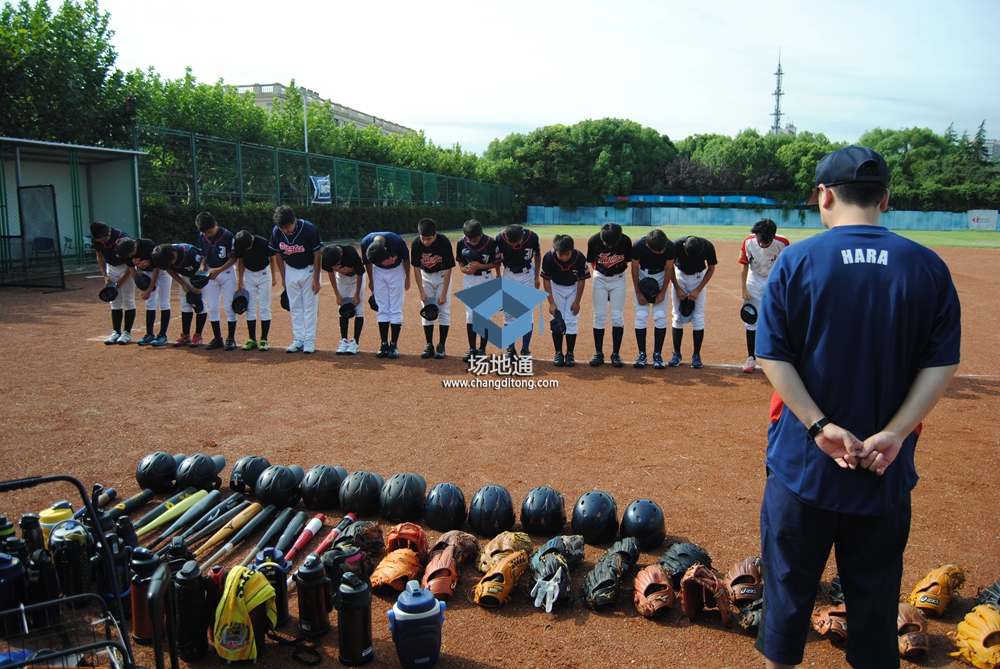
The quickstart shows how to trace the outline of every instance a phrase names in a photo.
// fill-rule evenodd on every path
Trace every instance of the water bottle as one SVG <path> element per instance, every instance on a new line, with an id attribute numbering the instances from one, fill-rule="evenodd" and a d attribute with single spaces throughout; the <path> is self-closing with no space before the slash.
<path id="1" fill-rule="evenodd" d="M 29 555 L 37 550 L 46 548 L 42 530 L 40 524 L 39 516 L 35 514 L 24 514 L 19 523 L 21 530 L 21 536 L 27 546 Z"/>
<path id="2" fill-rule="evenodd" d="M 49 537 L 49 548 L 52 554 L 62 592 L 67 597 L 93 592 L 92 571 L 88 546 L 90 542 L 89 534 L 82 524 L 74 521 L 66 521 L 54 528 Z M 85 606 L 87 602 L 83 600 L 74 603 L 75 607 Z"/>
<path id="3" fill-rule="evenodd" d="M 6 611 L 14 609 L 25 603 L 25 568 L 17 557 L 4 553 L 0 553 L 0 611 Z M 0 617 L 0 635 L 5 637 L 18 634 L 21 630 L 21 620 L 19 611 Z"/>
<path id="4" fill-rule="evenodd" d="M 390 629 L 400 663 L 406 669 L 417 669 L 434 666 L 439 658 L 441 643 L 441 631 L 444 620 L 445 603 L 437 600 L 429 590 L 421 588 L 418 581 L 412 580 L 407 583 L 405 590 L 401 593 L 392 609 L 387 612 Z"/>
<path id="5" fill-rule="evenodd" d="M 285 560 L 281 552 L 272 547 L 268 547 L 258 552 L 254 560 L 255 569 L 264 575 L 275 591 L 276 617 L 275 629 L 285 625 L 291 617 L 289 612 L 287 578 L 292 564 Z"/>
<path id="6" fill-rule="evenodd" d="M 26 600 L 31 604 L 40 604 L 57 600 L 59 596 L 59 584 L 57 574 L 49 552 L 43 549 L 38 549 L 32 552 L 30 565 L 28 571 Z M 55 603 L 35 610 L 32 616 L 33 624 L 36 629 L 51 627 L 59 624 L 61 620 L 59 603 Z"/>
<path id="7" fill-rule="evenodd" d="M 115 532 L 130 549 L 136 549 L 139 545 L 138 537 L 131 520 L 126 516 L 121 516 L 115 522 Z"/>
<path id="8" fill-rule="evenodd" d="M 299 616 L 299 628 L 302 633 L 308 636 L 319 636 L 325 634 L 330 628 L 330 615 L 333 605 L 333 597 L 330 579 L 327 577 L 321 561 L 315 554 L 310 554 L 293 576 L 298 588 Z"/>
<path id="9" fill-rule="evenodd" d="M 341 575 L 339 588 L 338 607 L 338 622 L 339 644 L 338 658 L 341 664 L 354 666 L 366 664 L 374 658 L 371 612 L 372 593 L 368 583 L 352 572 Z"/>
<path id="10" fill-rule="evenodd" d="M 150 582 L 153 574 L 160 565 L 160 560 L 153 552 L 145 548 L 138 548 L 132 552 L 129 564 L 130 568 L 132 623 L 132 638 L 138 643 L 146 645 L 153 643 L 153 628 L 148 609 L 148 594 Z M 165 629 L 165 620 L 160 620 L 160 630 Z"/>
<path id="11" fill-rule="evenodd" d="M 123 615 L 128 620 L 131 616 L 131 586 L 128 566 L 130 551 L 122 539 L 112 532 L 106 535 L 107 542 L 111 555 L 112 562 L 111 569 L 112 574 L 108 574 L 106 567 L 103 563 L 106 558 L 104 550 L 97 551 L 93 559 L 94 570 L 98 575 L 99 593 L 107 603 L 109 612 L 114 616 L 116 609 L 114 605 L 115 598 L 121 602 Z"/>
<path id="12" fill-rule="evenodd" d="M 5 515 L 0 515 L 0 545 L 9 537 L 15 536 L 15 527 L 13 523 L 9 521 Z"/>
<path id="13" fill-rule="evenodd" d="M 73 515 L 73 509 L 71 504 L 67 500 L 62 500 L 43 510 L 38 515 L 39 522 L 41 529 L 43 542 L 43 546 L 48 546 L 48 542 L 51 531 L 57 524 L 63 521 L 72 519 Z"/>
<path id="14" fill-rule="evenodd" d="M 173 586 L 171 595 L 174 599 L 175 619 L 169 623 L 175 627 L 179 657 L 186 662 L 191 662 L 205 657 L 208 653 L 208 625 L 207 592 L 205 580 L 201 575 L 198 563 L 191 559 L 174 574 Z"/>
<path id="15" fill-rule="evenodd" d="M 174 537 L 171 541 L 165 555 L 165 560 L 173 576 L 189 561 L 195 559 L 194 553 L 189 550 L 184 543 L 183 539 L 179 537 Z"/>

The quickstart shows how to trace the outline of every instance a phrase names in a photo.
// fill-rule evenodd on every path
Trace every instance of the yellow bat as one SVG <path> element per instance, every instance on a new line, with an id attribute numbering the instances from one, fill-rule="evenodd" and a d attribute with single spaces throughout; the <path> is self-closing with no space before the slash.
<path id="1" fill-rule="evenodd" d="M 192 495 L 171 506 L 162 514 L 136 531 L 136 535 L 140 537 L 155 529 L 178 517 L 208 494 L 206 490 L 199 490 Z"/>
<path id="2" fill-rule="evenodd" d="M 216 546 L 226 541 L 262 510 L 261 504 L 255 502 L 248 507 L 216 532 L 208 541 L 195 551 L 195 557 L 200 560 L 201 556 Z"/>

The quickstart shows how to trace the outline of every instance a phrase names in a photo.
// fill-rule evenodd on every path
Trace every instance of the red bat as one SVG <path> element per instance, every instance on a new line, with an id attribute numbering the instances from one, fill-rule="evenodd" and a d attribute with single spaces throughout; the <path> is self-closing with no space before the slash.
<path id="1" fill-rule="evenodd" d="M 344 529 L 356 521 L 356 517 L 353 513 L 349 513 L 344 517 L 336 527 L 331 530 L 327 536 L 314 552 L 321 555 L 331 548 L 334 542 Z"/>
<path id="2" fill-rule="evenodd" d="M 298 551 L 305 547 L 305 546 L 321 528 L 325 520 L 325 514 L 318 513 L 311 519 L 302 531 L 296 541 L 285 556 L 286 560 L 291 563 Z"/>

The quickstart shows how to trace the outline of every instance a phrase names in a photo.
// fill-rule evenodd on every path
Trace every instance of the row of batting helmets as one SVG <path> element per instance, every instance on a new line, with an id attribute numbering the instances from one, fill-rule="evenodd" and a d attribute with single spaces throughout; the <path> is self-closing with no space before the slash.
<path id="1" fill-rule="evenodd" d="M 140 462 L 136 471 L 136 480 L 140 488 L 149 489 L 156 493 L 166 493 L 178 488 L 183 490 L 190 487 L 206 490 L 220 489 L 222 481 L 219 475 L 226 466 L 226 460 L 222 455 L 210 456 L 201 453 L 189 456 L 179 453 L 172 456 L 166 452 L 158 451 L 145 456 Z"/>

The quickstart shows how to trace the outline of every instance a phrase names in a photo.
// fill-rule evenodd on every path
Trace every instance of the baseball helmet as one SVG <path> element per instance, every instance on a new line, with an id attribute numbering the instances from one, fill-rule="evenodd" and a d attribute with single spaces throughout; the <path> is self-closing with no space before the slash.
<path id="1" fill-rule="evenodd" d="M 109 280 L 99 292 L 99 300 L 106 302 L 112 302 L 118 297 L 118 291 L 115 282 Z"/>
<path id="2" fill-rule="evenodd" d="M 515 518 L 514 509 L 510 494 L 502 485 L 486 485 L 478 490 L 471 501 L 468 520 L 471 527 L 475 533 L 490 538 L 494 537 L 501 532 L 510 530 L 514 526 Z"/>
<path id="3" fill-rule="evenodd" d="M 648 303 L 654 303 L 660 291 L 660 286 L 656 279 L 650 277 L 646 277 L 639 281 L 639 290 Z"/>
<path id="4" fill-rule="evenodd" d="M 246 289 L 235 291 L 231 305 L 234 313 L 238 315 L 244 314 L 247 310 L 249 303 L 249 293 Z"/>
<path id="5" fill-rule="evenodd" d="M 692 321 L 695 308 L 695 301 L 689 298 L 686 298 L 680 301 L 680 319 L 684 324 Z"/>
<path id="6" fill-rule="evenodd" d="M 635 537 L 641 549 L 657 548 L 662 544 L 665 537 L 665 522 L 663 513 L 658 504 L 648 499 L 637 499 L 629 504 L 624 513 L 621 521 L 620 530 L 622 538 Z"/>
<path id="7" fill-rule="evenodd" d="M 426 320 L 431 321 L 437 320 L 439 313 L 439 309 L 437 303 L 429 303 L 424 305 L 420 312 L 421 317 Z"/>
<path id="8" fill-rule="evenodd" d="M 376 301 L 374 297 L 374 295 L 371 295 L 368 300 L 369 307 L 374 311 L 378 312 L 378 306 Z"/>
<path id="9" fill-rule="evenodd" d="M 355 317 L 356 312 L 356 308 L 353 301 L 345 301 L 339 308 L 339 316 L 342 318 L 351 318 Z"/>
<path id="10" fill-rule="evenodd" d="M 550 327 L 552 334 L 561 335 L 566 333 L 566 324 L 560 310 L 556 310 L 550 322 Z"/>
<path id="11" fill-rule="evenodd" d="M 282 291 L 280 298 L 280 305 L 285 311 L 290 311 L 290 304 L 288 296 L 286 291 Z"/>
<path id="12" fill-rule="evenodd" d="M 756 307 L 749 302 L 743 304 L 740 310 L 740 317 L 745 323 L 751 325 L 756 324 L 758 317 L 758 312 Z"/>
<path id="13" fill-rule="evenodd" d="M 466 262 L 478 262 L 481 258 L 481 254 L 473 249 L 466 247 L 462 251 L 462 255 Z"/>
<path id="14" fill-rule="evenodd" d="M 210 457 L 204 454 L 196 454 L 186 458 L 177 468 L 177 484 L 182 490 L 190 487 L 206 490 L 216 490 L 220 488 L 222 483 L 221 478 L 217 475 L 226 467 L 226 459 L 220 455 Z"/>
<path id="15" fill-rule="evenodd" d="M 150 287 L 151 283 L 151 277 L 143 272 L 137 272 L 137 273 L 134 279 L 135 286 L 141 291 L 145 291 Z"/>
<path id="16" fill-rule="evenodd" d="M 194 288 L 203 289 L 209 282 L 209 271 L 197 271 L 190 279 L 191 284 Z"/>
<path id="17" fill-rule="evenodd" d="M 322 464 L 313 467 L 306 473 L 301 485 L 302 498 L 306 507 L 313 510 L 330 509 L 337 506 L 339 499 L 339 491 L 342 483 L 347 474 L 344 468 Z"/>
<path id="18" fill-rule="evenodd" d="M 423 477 L 410 473 L 397 473 L 390 477 L 381 488 L 380 499 L 382 513 L 386 519 L 395 522 L 419 521 L 423 516 L 426 491 L 426 483 Z"/>
<path id="19" fill-rule="evenodd" d="M 197 293 L 193 291 L 186 292 L 185 298 L 188 304 L 191 305 L 195 313 L 201 313 L 204 309 L 203 299 L 200 293 Z"/>
<path id="20" fill-rule="evenodd" d="M 552 488 L 543 486 L 535 488 L 528 493 L 522 502 L 521 511 L 521 521 L 524 531 L 533 534 L 553 535 L 560 533 L 566 522 L 565 503 L 563 495 Z"/>
<path id="21" fill-rule="evenodd" d="M 571 525 L 573 533 L 582 535 L 587 544 L 605 544 L 613 541 L 618 531 L 619 526 L 617 514 L 617 507 L 614 497 L 608 493 L 601 491 L 592 491 L 586 493 L 579 498 L 574 506 Z"/>
<path id="22" fill-rule="evenodd" d="M 264 470 L 256 482 L 255 491 L 259 502 L 262 506 L 273 505 L 278 508 L 290 508 L 296 506 L 301 497 L 300 484 L 304 476 L 302 468 L 296 465 L 290 466 L 275 465 Z"/>
<path id="23" fill-rule="evenodd" d="M 263 471 L 271 466 L 268 460 L 261 456 L 250 455 L 239 458 L 234 465 L 230 475 L 230 488 L 235 492 L 241 493 L 248 492 L 254 495 L 257 481 Z"/>
<path id="24" fill-rule="evenodd" d="M 434 486 L 429 493 L 424 505 L 424 517 L 429 527 L 440 532 L 461 529 L 466 519 L 466 504 L 464 495 L 458 486 L 449 482 L 443 482 Z"/>
<path id="25" fill-rule="evenodd" d="M 372 516 L 380 511 L 380 493 L 384 482 L 381 476 L 376 473 L 360 470 L 352 473 L 343 481 L 339 491 L 340 508 L 346 513 L 353 513 L 359 516 Z"/>
<path id="26" fill-rule="evenodd" d="M 136 471 L 136 481 L 141 489 L 149 489 L 156 493 L 163 493 L 172 491 L 175 487 L 175 483 L 178 466 L 187 458 L 183 453 L 172 456 L 166 452 L 158 451 L 145 456 L 140 462 Z"/>

